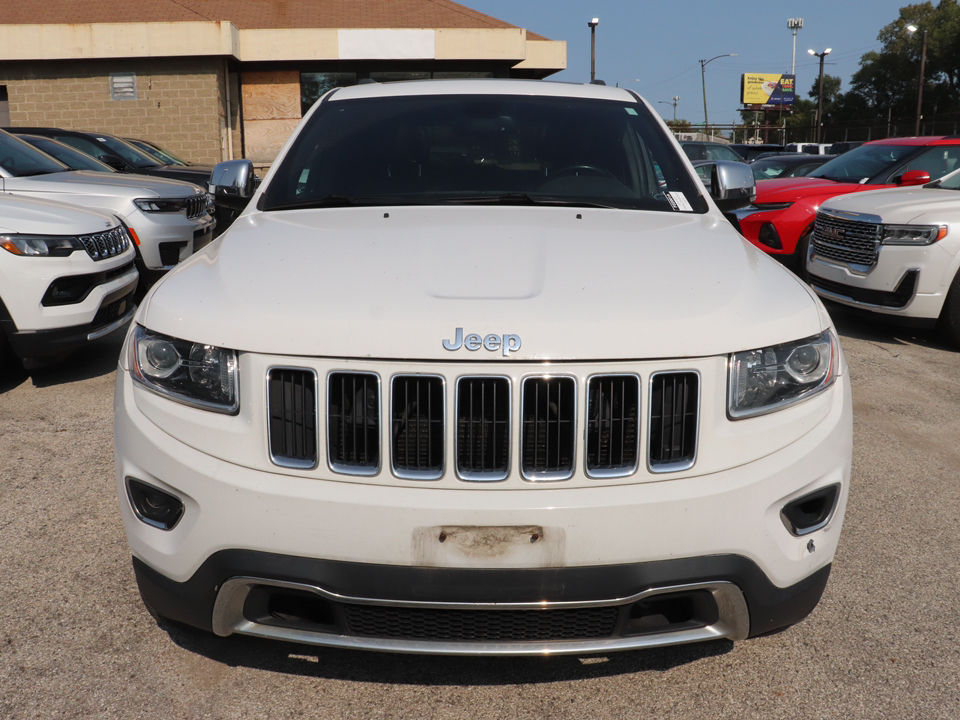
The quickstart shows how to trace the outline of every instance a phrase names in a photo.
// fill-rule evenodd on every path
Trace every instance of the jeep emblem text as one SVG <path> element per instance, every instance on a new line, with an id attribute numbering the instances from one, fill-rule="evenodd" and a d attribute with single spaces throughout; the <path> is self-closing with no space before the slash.
<path id="1" fill-rule="evenodd" d="M 464 337 L 463 328 L 457 328 L 454 340 L 443 340 L 444 350 L 455 351 L 463 347 L 472 352 L 482 348 L 489 351 L 501 350 L 504 357 L 508 357 L 510 353 L 518 351 L 523 344 L 519 335 L 509 334 L 500 335 L 490 334 L 483 337 L 477 334 L 469 334 Z"/>

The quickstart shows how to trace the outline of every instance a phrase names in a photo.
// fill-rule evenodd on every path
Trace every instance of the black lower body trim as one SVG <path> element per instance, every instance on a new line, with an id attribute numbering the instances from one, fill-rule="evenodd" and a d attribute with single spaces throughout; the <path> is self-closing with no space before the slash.
<path id="1" fill-rule="evenodd" d="M 473 569 L 408 567 L 344 562 L 285 556 L 246 550 L 227 550 L 212 554 L 189 580 L 180 584 L 164 576 L 134 557 L 133 566 L 143 600 L 162 617 L 209 631 L 218 590 L 227 579 L 245 576 L 318 586 L 331 593 L 348 597 L 402 601 L 479 603 L 484 602 L 578 602 L 628 597 L 652 588 L 708 582 L 731 582 L 741 588 L 750 613 L 750 636 L 760 635 L 799 622 L 815 608 L 826 586 L 831 568 L 830 564 L 787 589 L 774 586 L 756 564 L 742 556 L 722 555 L 633 564 L 587 567 L 527 569 Z"/>
<path id="2" fill-rule="evenodd" d="M 920 270 L 908 270 L 893 291 L 884 291 L 860 288 L 828 280 L 811 274 L 808 280 L 815 290 L 819 289 L 825 292 L 844 297 L 858 303 L 892 309 L 901 309 L 907 306 L 915 295 Z"/>

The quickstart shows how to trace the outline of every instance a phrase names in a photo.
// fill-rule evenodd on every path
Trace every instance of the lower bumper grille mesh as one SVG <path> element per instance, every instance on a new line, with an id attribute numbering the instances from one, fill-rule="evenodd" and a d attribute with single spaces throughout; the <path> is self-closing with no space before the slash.
<path id="1" fill-rule="evenodd" d="M 351 632 L 362 636 L 443 641 L 482 641 L 567 640 L 611 637 L 615 629 L 619 610 L 615 607 L 560 610 L 456 610 L 383 607 L 379 606 L 345 605 L 344 611 Z"/>

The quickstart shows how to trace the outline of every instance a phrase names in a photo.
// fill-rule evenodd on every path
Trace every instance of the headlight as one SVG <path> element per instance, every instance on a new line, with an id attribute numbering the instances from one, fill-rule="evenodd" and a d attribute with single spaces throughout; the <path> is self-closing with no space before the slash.
<path id="1" fill-rule="evenodd" d="M 794 342 L 732 354 L 730 359 L 728 385 L 728 414 L 733 420 L 771 412 L 815 395 L 833 384 L 836 378 L 839 356 L 838 341 L 832 331 L 828 330 L 821 335 Z"/>
<path id="2" fill-rule="evenodd" d="M 24 256 L 43 256 L 62 257 L 70 255 L 74 250 L 83 249 L 83 245 L 77 237 L 67 236 L 58 236 L 10 234 L 0 236 L 0 247 L 15 255 Z"/>
<path id="3" fill-rule="evenodd" d="M 239 408 L 237 355 L 235 351 L 214 346 L 186 341 L 155 333 L 138 326 L 134 332 L 131 363 L 133 379 L 154 392 L 187 405 L 223 413 L 236 413 Z"/>
<path id="4" fill-rule="evenodd" d="M 947 236 L 947 226 L 921 225 L 882 225 L 882 244 L 889 245 L 929 245 L 942 239 Z"/>
<path id="5" fill-rule="evenodd" d="M 136 199 L 133 201 L 138 208 L 144 212 L 163 213 L 174 213 L 184 211 L 187 207 L 187 199 L 181 198 L 175 198 L 173 199 Z"/>

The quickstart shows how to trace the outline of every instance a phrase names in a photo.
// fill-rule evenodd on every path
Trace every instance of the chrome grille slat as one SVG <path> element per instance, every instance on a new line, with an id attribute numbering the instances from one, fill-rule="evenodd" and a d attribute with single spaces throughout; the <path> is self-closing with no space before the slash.
<path id="1" fill-rule="evenodd" d="M 817 256 L 851 265 L 869 268 L 876 264 L 880 243 L 882 226 L 876 223 L 850 220 L 821 212 L 817 214 L 812 241 L 813 251 Z"/>
<path id="2" fill-rule="evenodd" d="M 525 478 L 533 480 L 557 480 L 569 478 L 573 473 L 576 436 L 576 384 L 572 377 L 529 377 L 524 379 L 522 387 L 521 470 Z"/>
<path id="3" fill-rule="evenodd" d="M 374 475 L 380 470 L 380 405 L 379 378 L 375 374 L 335 372 L 330 374 L 328 381 L 328 445 L 330 466 L 337 472 L 360 475 Z"/>
<path id="4" fill-rule="evenodd" d="M 649 466 L 652 472 L 674 472 L 692 467 L 696 459 L 699 407 L 699 376 L 694 372 L 664 372 L 655 374 L 651 380 L 648 443 Z"/>
<path id="5" fill-rule="evenodd" d="M 510 418 L 511 414 L 510 391 L 510 379 L 503 377 L 460 377 L 457 384 L 457 471 L 462 479 L 478 481 L 495 481 L 505 479 L 509 473 Z"/>
<path id="6" fill-rule="evenodd" d="M 129 236 L 124 227 L 116 227 L 104 232 L 91 234 L 77 237 L 90 258 L 97 261 L 116 256 L 127 250 L 130 244 Z"/>
<path id="7" fill-rule="evenodd" d="M 269 436 L 271 460 L 277 465 L 302 469 L 315 468 L 318 463 L 317 438 L 317 374 L 311 370 L 296 368 L 272 368 L 268 373 L 267 386 Z"/>
<path id="8" fill-rule="evenodd" d="M 640 400 L 639 377 L 632 375 L 595 376 L 590 379 L 588 386 L 587 415 L 587 473 L 595 477 L 612 477 L 632 474 L 637 469 L 639 453 L 639 404 Z"/>

